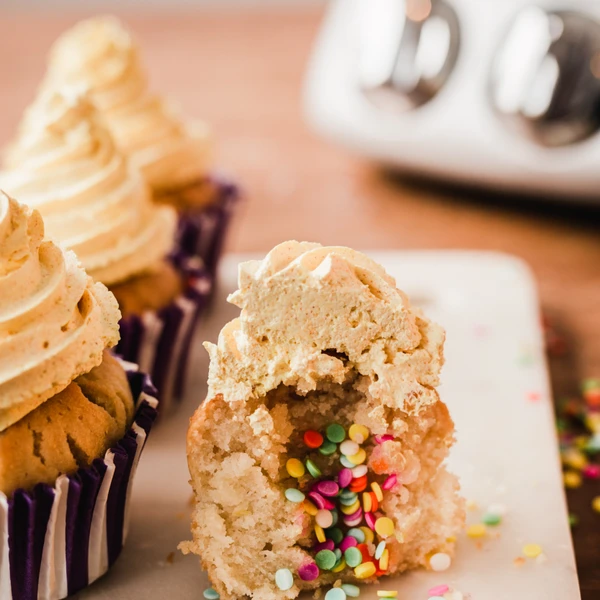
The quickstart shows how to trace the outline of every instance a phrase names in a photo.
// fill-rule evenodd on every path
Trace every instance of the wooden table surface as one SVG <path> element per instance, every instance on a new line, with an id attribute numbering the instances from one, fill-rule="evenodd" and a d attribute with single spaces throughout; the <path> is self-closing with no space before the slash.
<path id="1" fill-rule="evenodd" d="M 174 96 L 191 116 L 205 118 L 213 127 L 216 136 L 215 159 L 219 166 L 233 173 L 242 184 L 248 198 L 242 217 L 228 247 L 237 251 L 265 251 L 282 240 L 291 238 L 374 249 L 459 248 L 495 250 L 514 254 L 529 262 L 538 280 L 543 308 L 569 340 L 568 356 L 551 361 L 556 396 L 575 392 L 580 378 L 600 374 L 600 210 L 560 205 L 418 184 L 384 174 L 365 161 L 318 138 L 303 124 L 301 102 L 303 74 L 322 11 L 315 7 L 301 9 L 213 10 L 204 13 L 161 15 L 123 15 L 139 36 L 154 84 Z M 8 140 L 44 69 L 45 55 L 53 39 L 77 18 L 71 15 L 0 15 L 0 144 Z M 569 496 L 570 505 L 582 521 L 574 531 L 583 600 L 600 599 L 600 517 L 590 509 L 590 498 L 600 493 L 600 485 L 589 484 Z"/>

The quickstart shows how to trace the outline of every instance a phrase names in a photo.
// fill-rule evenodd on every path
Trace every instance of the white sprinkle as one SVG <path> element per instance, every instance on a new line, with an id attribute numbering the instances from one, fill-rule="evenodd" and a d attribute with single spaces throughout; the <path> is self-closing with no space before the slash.
<path id="1" fill-rule="evenodd" d="M 368 472 L 368 468 L 367 466 L 363 464 L 352 468 L 352 472 L 353 478 L 357 479 L 367 474 Z"/>
<path id="2" fill-rule="evenodd" d="M 351 440 L 346 440 L 340 444 L 339 449 L 342 454 L 346 456 L 352 456 L 359 452 L 360 447 L 357 443 Z"/>
<path id="3" fill-rule="evenodd" d="M 333 516 L 330 511 L 325 509 L 320 509 L 315 516 L 315 520 L 318 525 L 324 529 L 331 527 L 333 523 Z"/>
<path id="4" fill-rule="evenodd" d="M 429 562 L 431 567 L 433 571 L 439 572 L 447 570 L 451 564 L 451 559 L 449 555 L 445 553 L 437 553 L 432 555 Z"/>

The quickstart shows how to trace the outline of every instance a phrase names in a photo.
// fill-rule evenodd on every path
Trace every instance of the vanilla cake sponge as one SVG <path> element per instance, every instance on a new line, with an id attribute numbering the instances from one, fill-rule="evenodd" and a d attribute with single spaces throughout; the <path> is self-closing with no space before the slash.
<path id="1" fill-rule="evenodd" d="M 269 600 L 296 598 L 302 590 L 347 583 L 367 582 L 417 567 L 429 568 L 429 558 L 437 552 L 454 553 L 454 536 L 464 523 L 464 510 L 456 477 L 446 471 L 444 462 L 454 438 L 454 425 L 436 390 L 443 361 L 444 331 L 419 313 L 383 268 L 362 254 L 347 248 L 291 241 L 279 245 L 262 260 L 240 265 L 239 288 L 228 300 L 241 308 L 241 316 L 223 327 L 217 345 L 206 344 L 211 359 L 208 397 L 191 420 L 188 436 L 188 460 L 195 496 L 191 542 L 182 543 L 183 551 L 199 554 L 214 586 L 224 600 L 242 598 Z"/>

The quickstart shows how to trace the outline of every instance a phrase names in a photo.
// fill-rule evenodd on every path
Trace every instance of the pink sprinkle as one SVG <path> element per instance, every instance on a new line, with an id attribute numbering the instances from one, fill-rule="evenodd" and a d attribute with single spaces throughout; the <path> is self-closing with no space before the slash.
<path id="1" fill-rule="evenodd" d="M 434 587 L 428 590 L 428 595 L 431 596 L 440 596 L 445 593 L 449 591 L 449 589 L 450 589 L 448 585 L 443 584 Z"/>
<path id="2" fill-rule="evenodd" d="M 389 490 L 393 488 L 396 485 L 397 481 L 397 477 L 394 473 L 386 479 L 382 485 L 382 489 L 385 490 Z"/>
<path id="3" fill-rule="evenodd" d="M 353 476 L 352 470 L 348 468 L 344 468 L 339 472 L 338 477 L 339 486 L 343 488 L 347 487 L 351 483 Z"/>
<path id="4" fill-rule="evenodd" d="M 329 550 L 333 551 L 335 547 L 335 544 L 333 540 L 328 539 L 324 542 L 316 544 L 314 547 L 314 552 L 318 552 L 322 550 Z"/>
<path id="5" fill-rule="evenodd" d="M 590 464 L 584 468 L 583 473 L 584 477 L 591 479 L 596 479 L 600 478 L 600 466 L 595 464 Z"/>
<path id="6" fill-rule="evenodd" d="M 370 529 L 375 530 L 375 524 L 376 520 L 374 515 L 370 512 L 368 512 L 363 515 L 367 524 Z"/>
<path id="7" fill-rule="evenodd" d="M 362 522 L 363 518 L 363 516 L 361 515 L 355 519 L 350 519 L 346 516 L 343 520 L 345 525 L 349 527 L 355 527 L 359 526 Z"/>
<path id="8" fill-rule="evenodd" d="M 326 498 L 324 498 L 325 508 L 325 509 L 330 510 L 332 510 L 336 508 L 334 504 Z"/>
<path id="9" fill-rule="evenodd" d="M 360 507 L 359 507 L 356 512 L 346 516 L 346 518 L 353 521 L 354 520 L 360 517 L 362 517 L 363 511 L 364 510 Z"/>
<path id="10" fill-rule="evenodd" d="M 357 546 L 357 541 L 354 537 L 350 536 L 346 536 L 340 543 L 338 547 L 342 552 L 342 553 L 346 551 L 348 548 L 352 547 Z"/>
<path id="11" fill-rule="evenodd" d="M 332 481 L 320 481 L 316 486 L 317 491 L 324 496 L 333 497 L 337 495 L 339 491 L 340 487 L 336 482 Z"/>
<path id="12" fill-rule="evenodd" d="M 385 434 L 383 435 L 378 435 L 374 436 L 375 442 L 378 444 L 382 444 L 387 441 L 390 441 L 394 439 L 394 436 L 389 434 Z"/>
<path id="13" fill-rule="evenodd" d="M 300 578 L 304 581 L 313 581 L 319 577 L 319 570 L 318 566 L 314 563 L 308 563 L 301 566 L 298 570 L 298 574 Z"/>
<path id="14" fill-rule="evenodd" d="M 308 496 L 315 504 L 319 509 L 325 509 L 327 508 L 326 503 L 327 505 L 327 502 L 323 496 L 317 492 L 315 491 L 311 491 L 308 495 Z"/>

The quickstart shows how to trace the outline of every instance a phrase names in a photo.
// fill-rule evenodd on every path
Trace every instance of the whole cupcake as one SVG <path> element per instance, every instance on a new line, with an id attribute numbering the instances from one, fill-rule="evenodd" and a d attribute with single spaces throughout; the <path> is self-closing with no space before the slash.
<path id="1" fill-rule="evenodd" d="M 83 84 L 90 89 L 91 97 L 104 116 L 118 145 L 141 171 L 151 188 L 156 201 L 174 205 L 180 214 L 179 236 L 187 251 L 199 253 L 210 271 L 214 272 L 222 248 L 224 236 L 237 195 L 235 188 L 230 183 L 208 176 L 210 161 L 210 135 L 205 123 L 186 121 L 163 99 L 149 90 L 147 77 L 140 58 L 137 45 L 128 31 L 114 17 L 100 17 L 81 22 L 63 34 L 56 42 L 51 51 L 48 70 L 43 86 L 53 88 L 68 84 Z"/>
<path id="2" fill-rule="evenodd" d="M 5 189 L 42 214 L 48 236 L 74 251 L 89 274 L 109 287 L 116 297 L 123 316 L 118 351 L 125 359 L 138 363 L 142 370 L 151 373 L 168 410 L 172 399 L 181 396 L 190 340 L 196 320 L 210 289 L 209 277 L 195 256 L 186 254 L 173 245 L 177 216 L 173 207 L 154 204 L 147 185 L 138 170 L 115 144 L 103 118 L 81 87 L 70 86 L 59 90 L 44 90 L 26 112 L 16 139 L 8 149 L 5 158 L 5 170 L 0 176 L 1 183 Z"/>
<path id="3" fill-rule="evenodd" d="M 71 253 L 44 239 L 44 226 L 39 213 L 0 193 L 0 599 L 59 599 L 75 593 L 105 573 L 120 553 L 126 533 L 127 500 L 132 476 L 156 412 L 155 392 L 144 375 L 127 371 L 106 349 L 117 344 L 120 313 L 115 298 L 102 283 L 94 283 Z"/>

